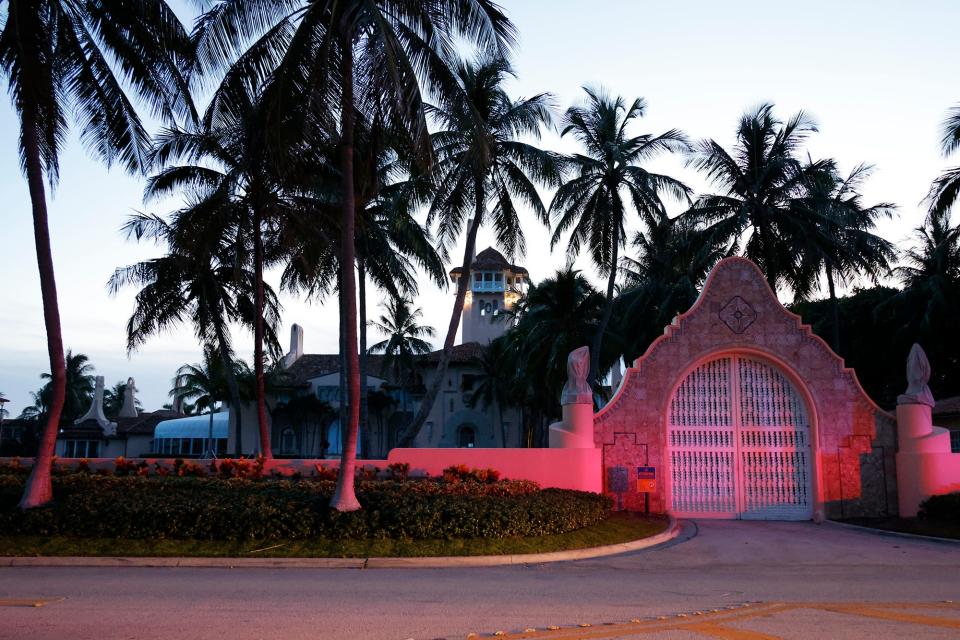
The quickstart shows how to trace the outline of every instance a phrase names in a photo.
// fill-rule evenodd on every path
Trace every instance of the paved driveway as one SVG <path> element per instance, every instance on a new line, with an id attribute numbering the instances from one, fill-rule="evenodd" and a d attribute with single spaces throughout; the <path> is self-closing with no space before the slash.
<path id="1" fill-rule="evenodd" d="M 960 602 L 960 546 L 901 539 L 854 531 L 827 524 L 702 521 L 685 523 L 685 534 L 669 546 L 610 558 L 544 565 L 475 569 L 315 570 L 0 568 L 0 605 L 47 601 L 40 607 L 0 606 L 0 638 L 243 638 L 402 639 L 464 638 L 472 631 L 483 637 L 502 630 L 510 637 L 551 638 L 691 638 L 714 637 L 739 638 L 960 638 L 960 609 L 947 599 Z"/>

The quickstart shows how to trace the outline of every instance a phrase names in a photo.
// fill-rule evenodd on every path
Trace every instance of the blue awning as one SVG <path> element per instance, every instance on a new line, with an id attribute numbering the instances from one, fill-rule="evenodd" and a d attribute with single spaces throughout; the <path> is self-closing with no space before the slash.
<path id="1" fill-rule="evenodd" d="M 198 438 L 205 439 L 209 437 L 210 423 L 210 414 L 199 415 L 162 421 L 155 426 L 154 439 L 183 438 Z M 223 411 L 213 414 L 213 439 L 228 439 L 229 411 Z"/>

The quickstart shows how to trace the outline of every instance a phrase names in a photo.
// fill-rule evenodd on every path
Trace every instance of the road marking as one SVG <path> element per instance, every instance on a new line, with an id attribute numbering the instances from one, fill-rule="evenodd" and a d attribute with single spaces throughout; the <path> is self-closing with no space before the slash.
<path id="1" fill-rule="evenodd" d="M 837 605 L 833 606 L 819 607 L 824 610 L 840 613 L 900 622 L 917 625 L 932 626 L 953 629 L 960 629 L 960 620 L 891 611 L 889 607 L 877 607 L 869 605 Z M 907 605 L 902 608 L 912 608 Z"/>
<path id="2" fill-rule="evenodd" d="M 709 622 L 699 622 L 693 624 L 685 625 L 682 629 L 693 631 L 697 633 L 726 640 L 780 640 L 779 636 L 774 636 L 754 631 L 725 627 L 715 623 Z"/>
<path id="3" fill-rule="evenodd" d="M 41 607 L 50 603 L 62 601 L 65 598 L 38 599 L 0 599 L 0 606 L 13 607 Z"/>

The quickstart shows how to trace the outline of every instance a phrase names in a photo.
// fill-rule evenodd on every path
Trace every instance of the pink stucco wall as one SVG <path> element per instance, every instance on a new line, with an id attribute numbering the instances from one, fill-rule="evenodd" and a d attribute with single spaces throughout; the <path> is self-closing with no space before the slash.
<path id="1" fill-rule="evenodd" d="M 669 401 L 686 374 L 702 363 L 733 352 L 766 361 L 784 373 L 804 397 L 810 415 L 814 458 L 814 490 L 817 515 L 834 518 L 862 515 L 891 515 L 896 512 L 895 433 L 893 417 L 876 406 L 862 390 L 852 369 L 846 368 L 842 360 L 794 314 L 783 308 L 754 263 L 742 258 L 726 258 L 711 273 L 696 303 L 670 326 L 627 371 L 620 388 L 609 404 L 594 417 L 594 442 L 602 449 L 604 470 L 617 466 L 654 466 L 660 470 L 657 491 L 650 496 L 651 511 L 666 512 L 669 471 L 665 441 Z M 721 311 L 738 296 L 756 313 L 752 323 L 738 332 L 724 321 Z M 643 497 L 632 487 L 623 497 L 626 509 L 643 509 Z"/>

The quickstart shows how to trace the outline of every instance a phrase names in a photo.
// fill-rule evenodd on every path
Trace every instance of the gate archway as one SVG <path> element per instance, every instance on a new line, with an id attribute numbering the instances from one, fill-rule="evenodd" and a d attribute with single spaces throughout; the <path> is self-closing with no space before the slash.
<path id="1" fill-rule="evenodd" d="M 800 392 L 778 368 L 768 362 L 743 354 L 732 354 L 709 360 L 690 371 L 676 389 L 669 403 L 667 426 L 668 473 L 670 509 L 676 516 L 755 519 L 806 520 L 813 516 L 811 427 L 808 408 Z"/>

